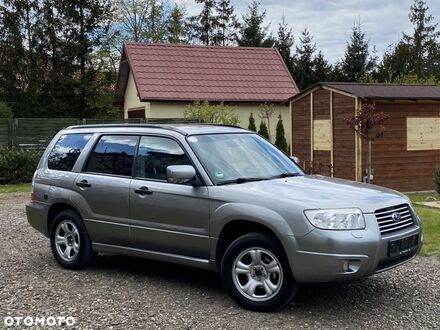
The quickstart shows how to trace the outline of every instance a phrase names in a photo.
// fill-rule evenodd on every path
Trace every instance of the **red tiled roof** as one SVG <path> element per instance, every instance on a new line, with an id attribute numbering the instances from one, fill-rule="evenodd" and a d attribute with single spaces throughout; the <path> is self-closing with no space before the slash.
<path id="1" fill-rule="evenodd" d="M 161 100 L 174 101 L 188 101 L 201 100 L 235 102 L 285 102 L 298 93 L 298 89 L 276 48 L 257 48 L 158 44 L 125 43 L 123 53 L 115 96 L 115 103 L 123 103 L 123 99 L 128 76 L 125 58 L 133 75 L 141 101 Z"/>

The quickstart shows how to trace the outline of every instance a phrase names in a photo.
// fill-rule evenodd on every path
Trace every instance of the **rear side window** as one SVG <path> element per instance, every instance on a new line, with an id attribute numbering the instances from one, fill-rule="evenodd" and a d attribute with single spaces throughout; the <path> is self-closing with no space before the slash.
<path id="1" fill-rule="evenodd" d="M 138 137 L 134 136 L 124 136 L 117 135 L 113 136 L 102 136 L 92 153 L 89 160 L 86 171 L 90 172 L 126 176 L 131 176 L 134 157 L 138 140 Z"/>
<path id="2" fill-rule="evenodd" d="M 148 136 L 143 136 L 140 141 L 136 167 L 136 177 L 158 180 L 167 180 L 166 167 L 173 165 L 192 165 L 189 159 L 177 142 L 168 138 Z"/>
<path id="3" fill-rule="evenodd" d="M 54 170 L 67 171 L 71 171 L 85 146 L 90 139 L 93 134 L 67 134 L 62 136 L 61 136 L 53 148 L 48 158 L 48 168 Z"/>

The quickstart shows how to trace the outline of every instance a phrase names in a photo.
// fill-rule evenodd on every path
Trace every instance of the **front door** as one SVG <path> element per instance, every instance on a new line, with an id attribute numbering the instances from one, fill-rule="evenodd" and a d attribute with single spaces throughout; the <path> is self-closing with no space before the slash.
<path id="1" fill-rule="evenodd" d="M 176 165 L 192 165 L 191 161 L 180 145 L 172 138 L 156 136 L 143 136 L 140 140 L 135 169 L 135 177 L 130 184 L 130 217 L 132 221 L 131 232 L 131 241 L 134 248 L 177 254 L 208 259 L 209 255 L 209 214 L 208 191 L 205 186 L 194 187 L 189 184 L 175 184 L 167 182 L 166 170 L 167 166 Z"/>
<path id="2" fill-rule="evenodd" d="M 89 158 L 84 172 L 80 173 L 75 180 L 74 188 L 79 194 L 77 198 L 82 198 L 75 203 L 86 209 L 84 213 L 89 215 L 84 220 L 92 242 L 128 246 L 130 225 L 129 214 L 129 190 L 132 174 L 133 163 L 137 144 L 139 137 L 135 136 L 109 135 L 104 135 L 99 140 Z"/>

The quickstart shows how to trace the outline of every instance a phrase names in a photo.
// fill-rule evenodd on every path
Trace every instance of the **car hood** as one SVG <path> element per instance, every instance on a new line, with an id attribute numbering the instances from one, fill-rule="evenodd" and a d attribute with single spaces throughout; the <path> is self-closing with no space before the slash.
<path id="1" fill-rule="evenodd" d="M 314 175 L 305 175 L 296 177 L 281 179 L 268 180 L 229 185 L 223 187 L 234 190 L 238 193 L 251 194 L 257 198 L 260 197 L 267 201 L 271 199 L 282 199 L 294 201 L 302 204 L 304 208 L 341 208 L 356 207 L 361 209 L 365 213 L 371 213 L 378 209 L 404 203 L 409 203 L 403 194 L 393 190 L 379 186 L 340 179 Z"/>

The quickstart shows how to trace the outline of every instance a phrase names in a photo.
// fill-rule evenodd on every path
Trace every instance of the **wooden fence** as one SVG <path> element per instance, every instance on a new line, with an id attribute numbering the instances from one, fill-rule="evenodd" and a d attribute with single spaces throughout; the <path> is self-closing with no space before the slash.
<path id="1" fill-rule="evenodd" d="M 0 118 L 0 147 L 4 147 L 45 148 L 49 143 L 55 134 L 62 129 L 72 125 L 100 124 L 117 123 L 175 123 L 194 122 L 194 120 L 188 120 L 180 118 L 165 118 L 143 119 L 137 118 L 114 120 L 110 119 L 88 119 L 66 118 L 22 118 L 8 119 Z"/>

